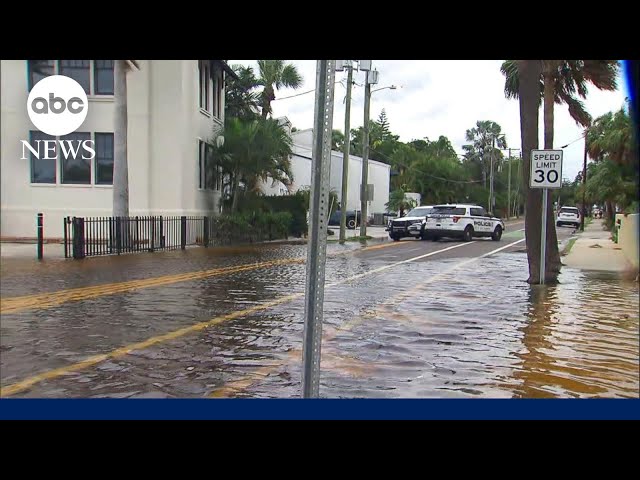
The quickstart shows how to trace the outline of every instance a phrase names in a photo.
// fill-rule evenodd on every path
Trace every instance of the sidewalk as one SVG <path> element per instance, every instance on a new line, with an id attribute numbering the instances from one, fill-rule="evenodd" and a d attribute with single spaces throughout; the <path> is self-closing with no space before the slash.
<path id="1" fill-rule="evenodd" d="M 611 240 L 611 232 L 604 229 L 603 221 L 594 219 L 589 225 L 585 227 L 585 231 L 579 234 L 575 243 L 567 256 L 563 257 L 563 263 L 567 266 L 584 270 L 605 271 L 619 273 L 632 274 L 634 270 L 633 266 L 628 262 L 620 247 Z"/>
<path id="2" fill-rule="evenodd" d="M 37 243 L 0 242 L 0 257 L 5 258 L 28 258 L 37 259 Z M 43 259 L 54 259 L 64 258 L 64 245 L 60 243 L 45 243 L 43 246 Z"/>

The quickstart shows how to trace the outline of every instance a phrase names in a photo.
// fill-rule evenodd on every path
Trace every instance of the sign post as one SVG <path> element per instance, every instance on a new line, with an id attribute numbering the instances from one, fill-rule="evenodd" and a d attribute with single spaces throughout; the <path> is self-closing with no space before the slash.
<path id="1" fill-rule="evenodd" d="M 563 150 L 532 150 L 531 153 L 530 183 L 529 187 L 532 188 L 542 189 L 541 241 L 540 250 L 540 284 L 545 284 L 546 264 L 547 217 L 548 199 L 548 191 L 551 189 L 560 189 L 562 185 L 562 172 Z"/>

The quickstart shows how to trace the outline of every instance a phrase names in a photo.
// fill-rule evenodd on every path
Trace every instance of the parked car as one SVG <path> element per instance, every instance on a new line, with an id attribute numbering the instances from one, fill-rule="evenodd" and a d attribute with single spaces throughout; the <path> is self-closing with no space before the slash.
<path id="1" fill-rule="evenodd" d="M 352 230 L 359 226 L 361 222 L 361 218 L 357 212 L 352 210 L 346 210 L 346 227 Z M 328 224 L 330 226 L 340 226 L 341 218 L 341 210 L 337 210 L 330 216 Z"/>
<path id="2" fill-rule="evenodd" d="M 429 214 L 422 230 L 422 237 L 436 241 L 443 237 L 456 238 L 462 238 L 466 243 L 476 237 L 489 237 L 496 241 L 500 241 L 503 233 L 506 228 L 504 222 L 499 218 L 487 213 L 482 206 L 469 204 L 450 204 L 446 205 L 437 205 L 433 207 L 433 212 Z"/>
<path id="3" fill-rule="evenodd" d="M 580 210 L 576 207 L 565 207 L 567 206 L 561 208 L 558 214 L 556 221 L 556 226 L 571 225 L 575 226 L 576 228 L 580 226 Z"/>
<path id="4" fill-rule="evenodd" d="M 426 217 L 433 211 L 433 206 L 421 206 L 415 208 L 408 212 L 405 216 L 390 220 L 386 229 L 389 233 L 389 237 L 394 241 L 398 241 L 402 238 L 406 237 L 421 238 L 423 227 L 426 221 Z"/>

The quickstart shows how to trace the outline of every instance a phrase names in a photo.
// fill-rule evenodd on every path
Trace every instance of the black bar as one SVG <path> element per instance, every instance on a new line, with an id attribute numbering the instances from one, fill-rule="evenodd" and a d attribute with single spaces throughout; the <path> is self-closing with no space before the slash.
<path id="1" fill-rule="evenodd" d="M 64 250 L 65 258 L 69 258 L 68 253 L 68 223 L 68 217 L 64 217 L 63 220 L 63 234 Z"/>
<path id="2" fill-rule="evenodd" d="M 84 218 L 74 217 L 73 220 L 73 259 L 81 259 L 85 258 L 84 229 Z"/>
<path id="3" fill-rule="evenodd" d="M 181 224 L 180 222 L 181 229 L 180 233 L 181 237 L 181 249 L 184 250 L 186 246 L 186 234 L 187 220 L 186 216 L 182 216 L 180 219 Z"/>
<path id="4" fill-rule="evenodd" d="M 37 217 L 37 242 L 38 240 L 37 249 L 37 257 L 40 261 L 43 257 L 43 214 L 38 212 Z"/>
<path id="5" fill-rule="evenodd" d="M 164 227 L 163 221 L 163 217 L 162 214 L 159 218 L 159 223 L 160 249 L 164 250 L 165 246 Z"/>
<path id="6" fill-rule="evenodd" d="M 122 246 L 122 235 L 120 217 L 116 217 L 115 219 L 116 237 L 116 244 L 117 254 L 120 255 Z"/>

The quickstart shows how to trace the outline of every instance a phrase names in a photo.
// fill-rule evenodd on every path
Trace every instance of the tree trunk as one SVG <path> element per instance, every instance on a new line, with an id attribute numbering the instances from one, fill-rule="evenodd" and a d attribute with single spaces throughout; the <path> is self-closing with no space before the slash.
<path id="1" fill-rule="evenodd" d="M 114 133 L 114 155 L 113 178 L 113 216 L 125 217 L 129 216 L 129 195 L 128 174 L 127 151 L 127 95 L 126 74 L 127 68 L 126 61 L 117 59 L 114 63 L 114 94 L 115 110 Z"/>
<path id="2" fill-rule="evenodd" d="M 558 67 L 557 61 L 546 61 L 544 69 L 544 149 L 553 149 L 554 133 L 554 118 L 555 84 L 555 77 Z M 561 261 L 558 246 L 553 204 L 551 192 L 547 192 L 547 231 L 546 241 L 547 245 L 546 252 L 546 271 L 550 271 L 556 274 L 560 273 Z"/>
<path id="3" fill-rule="evenodd" d="M 239 185 L 239 172 L 235 171 L 233 177 L 233 183 L 232 192 L 233 196 L 232 200 L 231 213 L 235 213 L 237 209 L 239 193 L 238 191 Z"/>
<path id="4" fill-rule="evenodd" d="M 540 249 L 542 195 L 541 190 L 529 188 L 531 150 L 538 148 L 539 82 L 542 66 L 540 60 L 518 60 L 520 118 L 521 126 L 521 141 L 523 156 L 523 187 L 526 193 L 525 235 L 529 268 L 529 274 L 528 283 L 533 284 L 539 283 L 540 270 L 539 269 Z M 546 277 L 553 273 L 546 270 Z"/>

